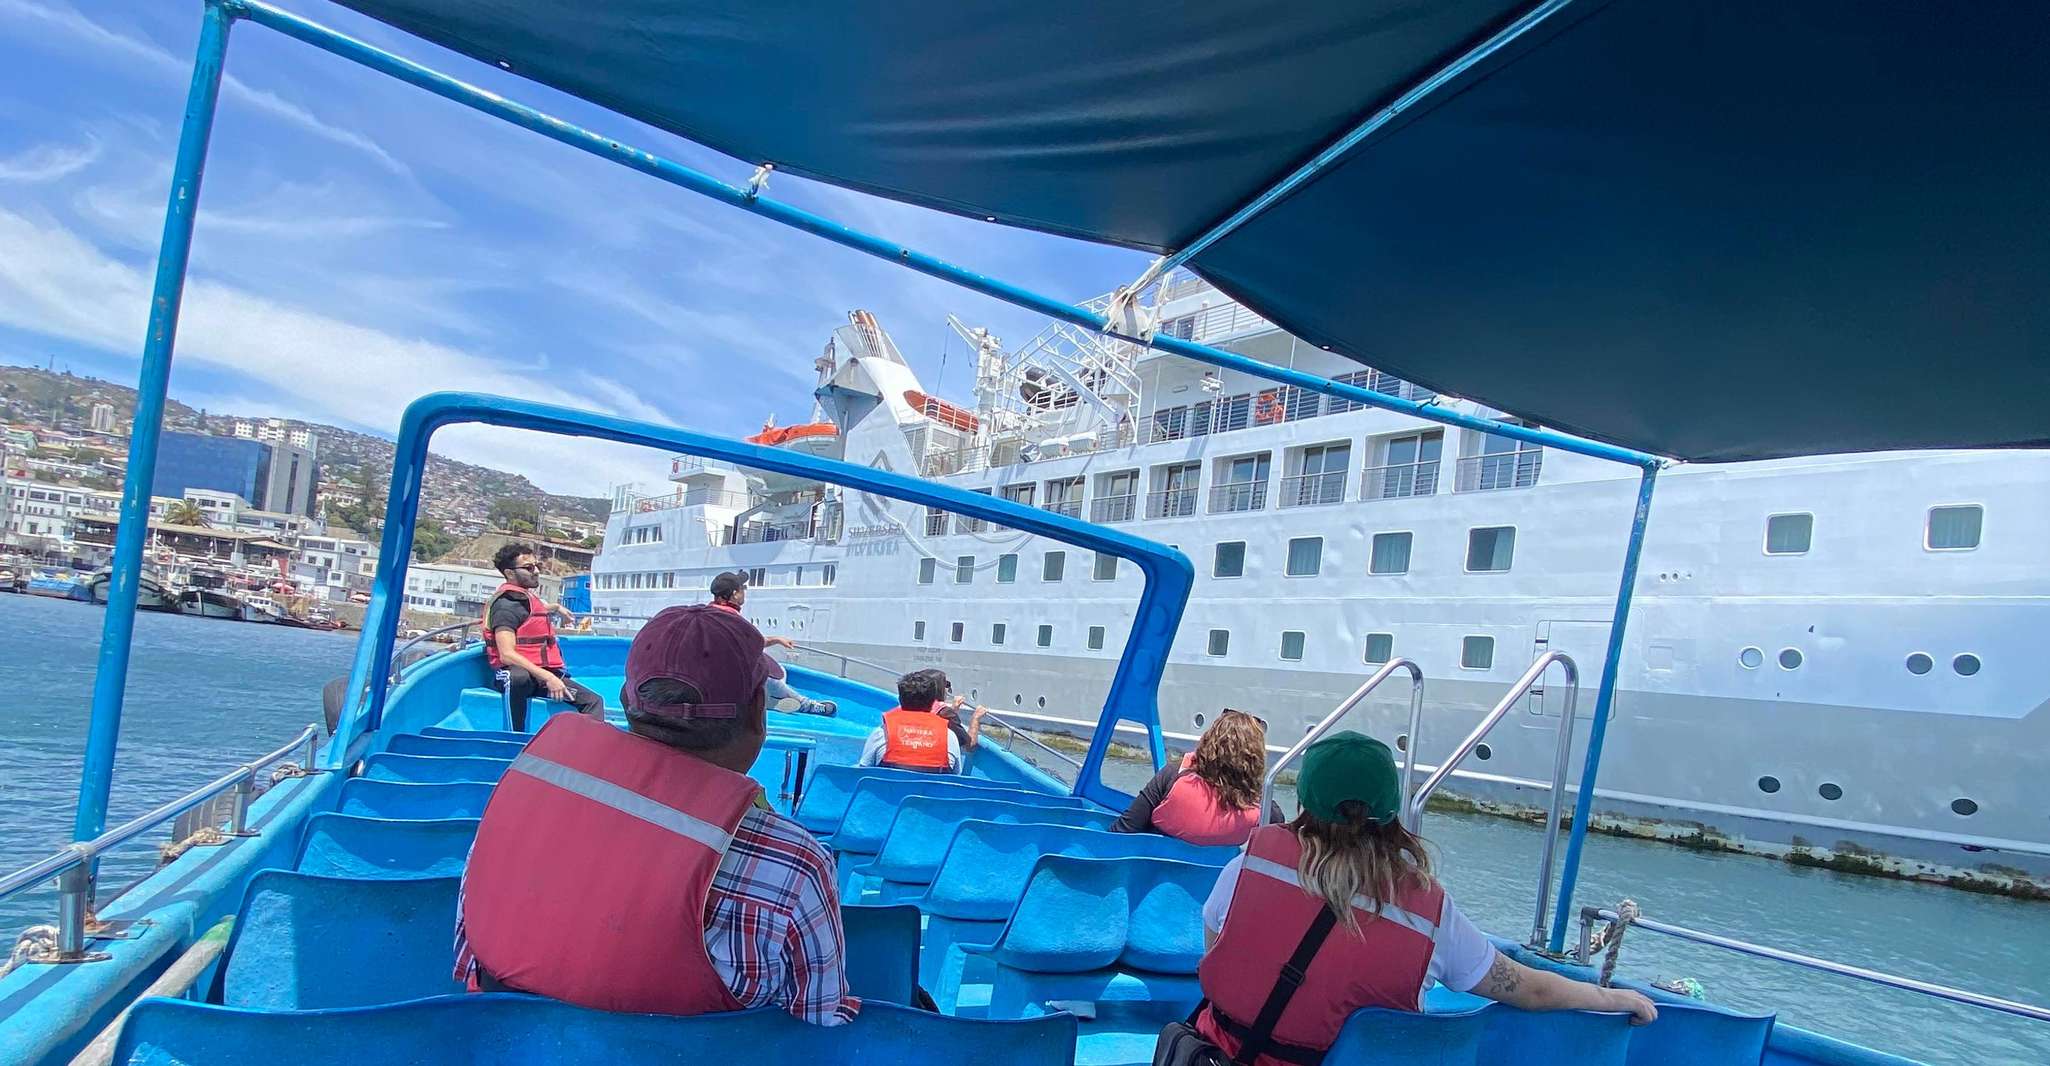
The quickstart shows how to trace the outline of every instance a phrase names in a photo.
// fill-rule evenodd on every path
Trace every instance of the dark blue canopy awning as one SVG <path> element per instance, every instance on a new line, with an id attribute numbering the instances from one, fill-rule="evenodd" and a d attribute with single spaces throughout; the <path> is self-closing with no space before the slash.
<path id="1" fill-rule="evenodd" d="M 1197 270 L 1293 333 L 1392 372 L 1570 432 L 1662 454 L 1707 461 L 1891 448 L 2045 445 L 2050 429 L 2050 137 L 2050 10 L 2036 3 L 1669 3 L 1664 0 L 1575 0 L 1505 49 L 1448 82 L 1323 172 L 1194 258 Z M 904 201 L 1057 233 L 1164 252 L 1184 247 L 1402 93 L 1527 11 L 1503 0 L 1132 2 L 949 0 L 765 5 L 724 0 L 344 0 L 353 7 L 434 41 L 747 160 Z"/>

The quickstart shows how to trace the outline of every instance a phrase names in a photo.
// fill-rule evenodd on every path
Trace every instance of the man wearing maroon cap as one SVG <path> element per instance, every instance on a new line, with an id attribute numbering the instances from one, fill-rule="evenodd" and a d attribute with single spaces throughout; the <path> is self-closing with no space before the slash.
<path id="1" fill-rule="evenodd" d="M 456 976 L 474 990 L 522 990 L 598 1009 L 690 1015 L 775 1005 L 812 1024 L 840 1025 L 860 1008 L 845 986 L 844 944 L 832 857 L 803 828 L 769 808 L 748 772 L 767 738 L 763 683 L 772 668 L 761 634 L 734 611 L 707 605 L 665 609 L 639 631 L 629 651 L 622 699 L 629 725 L 627 732 L 580 715 L 553 717 L 514 761 L 488 803 L 468 863 L 458 918 Z"/>

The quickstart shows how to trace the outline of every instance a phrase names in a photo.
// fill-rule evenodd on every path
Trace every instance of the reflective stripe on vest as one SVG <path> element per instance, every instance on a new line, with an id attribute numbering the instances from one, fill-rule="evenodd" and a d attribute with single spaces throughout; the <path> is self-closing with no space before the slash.
<path id="1" fill-rule="evenodd" d="M 945 718 L 929 711 L 910 711 L 899 707 L 885 713 L 882 717 L 885 742 L 882 764 L 895 768 L 946 771 L 949 766 L 949 728 Z"/>
<path id="2" fill-rule="evenodd" d="M 498 783 L 483 815 L 468 862 L 461 908 L 468 945 L 481 969 L 508 987 L 600 1010 L 688 1015 L 739 1009 L 740 1005 L 711 959 L 705 940 L 706 911 L 713 881 L 737 829 L 761 791 L 754 780 L 592 718 L 574 715 L 551 717 Z"/>
<path id="3" fill-rule="evenodd" d="M 564 665 L 549 613 L 550 607 L 535 591 L 511 582 L 505 582 L 499 586 L 485 604 L 483 614 L 486 659 L 493 670 L 503 669 L 504 665 L 496 644 L 495 633 L 490 624 L 491 608 L 499 598 L 511 592 L 520 593 L 528 600 L 529 616 L 514 632 L 516 648 L 520 653 L 545 669 L 560 670 Z"/>
<path id="4" fill-rule="evenodd" d="M 1393 899 L 1377 907 L 1361 896 L 1352 901 L 1359 912 L 1358 930 L 1337 926 L 1305 972 L 1305 979 L 1274 1028 L 1274 1040 L 1315 1051 L 1329 1048 L 1351 1012 L 1364 1006 L 1419 1011 L 1444 906 L 1444 893 L 1434 882 L 1400 884 Z M 1297 871 L 1302 848 L 1291 828 L 1269 824 L 1252 833 L 1221 934 L 1198 968 L 1203 993 L 1222 1013 L 1245 1025 L 1256 1019 L 1284 964 L 1325 902 L 1302 889 Z M 1198 1019 L 1198 1031 L 1231 1054 L 1239 1043 L 1206 1013 Z M 1277 1066 L 1278 1059 L 1261 1055 L 1261 1066 Z"/>

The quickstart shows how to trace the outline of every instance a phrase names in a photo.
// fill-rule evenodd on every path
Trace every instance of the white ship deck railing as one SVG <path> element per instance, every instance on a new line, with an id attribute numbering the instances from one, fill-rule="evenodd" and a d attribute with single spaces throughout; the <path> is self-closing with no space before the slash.
<path id="1" fill-rule="evenodd" d="M 1224 513 L 1254 511 L 1265 509 L 1268 483 L 1264 480 L 1246 482 L 1231 482 L 1214 486 L 1210 496 L 1210 513 Z"/>
<path id="2" fill-rule="evenodd" d="M 1440 460 L 1435 460 L 1371 467 L 1364 469 L 1361 484 L 1360 500 L 1366 501 L 1431 495 L 1436 493 L 1439 477 Z"/>
<path id="3" fill-rule="evenodd" d="M 1128 522 L 1135 518 L 1138 498 L 1136 493 L 1099 497 L 1091 503 L 1091 521 L 1101 524 Z"/>
<path id="4" fill-rule="evenodd" d="M 1147 494 L 1147 518 L 1154 519 L 1193 516 L 1196 512 L 1198 490 L 1194 488 L 1176 488 L 1152 491 Z"/>
<path id="5" fill-rule="evenodd" d="M 1486 491 L 1530 487 L 1538 484 L 1542 461 L 1542 450 L 1530 449 L 1472 456 L 1459 459 L 1456 464 L 1454 491 L 1459 492 Z"/>
<path id="6" fill-rule="evenodd" d="M 1078 497 L 1057 501 L 1050 501 L 1042 506 L 1045 510 L 1071 518 L 1080 518 L 1083 501 Z"/>
<path id="7" fill-rule="evenodd" d="M 1280 484 L 1279 507 L 1317 506 L 1343 502 L 1346 479 L 1345 470 L 1333 471 L 1284 477 Z"/>

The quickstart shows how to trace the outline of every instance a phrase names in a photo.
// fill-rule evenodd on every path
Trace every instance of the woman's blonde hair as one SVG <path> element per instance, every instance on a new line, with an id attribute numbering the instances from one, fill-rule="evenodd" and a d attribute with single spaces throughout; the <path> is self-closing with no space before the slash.
<path id="1" fill-rule="evenodd" d="M 1264 726 L 1256 716 L 1227 707 L 1199 738 L 1190 770 L 1210 785 L 1220 804 L 1225 808 L 1239 810 L 1257 807 L 1260 801 L 1266 759 Z"/>
<path id="2" fill-rule="evenodd" d="M 1302 890 L 1321 898 L 1347 928 L 1356 932 L 1360 927 L 1353 899 L 1360 896 L 1377 907 L 1393 900 L 1399 888 L 1427 885 L 1432 881 L 1431 866 L 1422 839 L 1403 827 L 1398 818 L 1379 825 L 1368 819 L 1365 806 L 1355 800 L 1340 805 L 1341 822 L 1325 821 L 1305 811 L 1290 824 L 1301 846 L 1297 873 Z"/>

